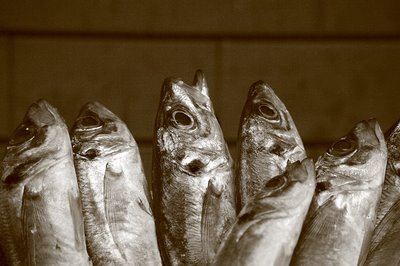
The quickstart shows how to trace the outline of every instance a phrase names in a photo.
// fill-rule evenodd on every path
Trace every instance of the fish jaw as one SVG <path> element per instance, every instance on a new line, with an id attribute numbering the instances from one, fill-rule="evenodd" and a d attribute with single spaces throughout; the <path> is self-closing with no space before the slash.
<path id="1" fill-rule="evenodd" d="M 127 148 L 131 147 L 135 148 L 137 145 L 125 123 L 121 121 L 118 117 L 104 106 L 97 102 L 88 102 L 82 107 L 78 116 L 71 130 L 72 141 L 73 150 L 75 154 L 79 154 L 83 157 L 90 159 L 97 157 L 107 156 L 109 154 L 117 153 Z"/>

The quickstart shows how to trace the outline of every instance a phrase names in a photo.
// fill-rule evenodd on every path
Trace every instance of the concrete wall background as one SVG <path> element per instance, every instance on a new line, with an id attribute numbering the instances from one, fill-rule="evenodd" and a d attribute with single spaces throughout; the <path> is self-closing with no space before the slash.
<path id="1" fill-rule="evenodd" d="M 235 143 L 240 115 L 249 86 L 260 78 L 269 83 L 291 112 L 310 156 L 316 158 L 336 139 L 343 135 L 359 120 L 376 116 L 384 131 L 400 117 L 400 25 L 398 1 L 275 1 L 176 1 L 172 4 L 166 1 L 47 1 L 0 1 L 0 143 L 3 149 L 11 132 L 20 123 L 28 106 L 39 98 L 44 98 L 60 110 L 70 127 L 82 104 L 95 99 L 107 106 L 127 123 L 140 147 L 147 174 L 150 173 L 153 126 L 162 82 L 167 76 L 178 76 L 191 83 L 196 69 L 201 68 L 206 74 L 213 102 L 232 152 L 235 153 Z"/>

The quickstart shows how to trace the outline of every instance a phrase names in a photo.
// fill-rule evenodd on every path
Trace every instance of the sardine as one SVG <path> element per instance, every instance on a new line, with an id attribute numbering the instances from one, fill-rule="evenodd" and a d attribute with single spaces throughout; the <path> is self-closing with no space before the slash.
<path id="1" fill-rule="evenodd" d="M 377 225 L 373 234 L 367 259 L 365 265 L 398 265 L 400 260 L 400 254 L 399 250 L 400 242 L 400 121 L 397 121 L 386 133 L 386 138 L 388 153 L 386 172 L 381 198 L 377 214 Z"/>
<path id="2" fill-rule="evenodd" d="M 215 260 L 215 265 L 278 265 L 280 266 L 289 265 L 293 252 L 298 240 L 304 220 L 308 210 L 315 188 L 315 171 L 312 159 L 305 159 L 301 162 L 296 162 L 287 166 L 287 170 L 283 174 L 269 179 L 256 195 L 249 200 L 240 213 L 237 220 L 217 254 Z"/>
<path id="3" fill-rule="evenodd" d="M 316 162 L 317 180 L 315 194 L 310 207 L 291 265 L 355 265 L 364 263 L 369 243 L 374 226 L 376 215 L 376 211 L 381 193 L 385 172 L 387 153 L 384 137 L 376 120 L 372 119 L 357 124 L 348 135 L 343 137 L 333 144 Z"/>
<path id="4" fill-rule="evenodd" d="M 392 206 L 400 199 L 400 121 L 398 121 L 385 133 L 386 140 L 388 153 L 386 173 L 380 202 L 377 212 L 376 226 L 378 225 L 383 218 L 387 213 Z"/>
<path id="5" fill-rule="evenodd" d="M 95 265 L 161 265 L 161 259 L 158 248 L 154 220 L 150 204 L 150 197 L 137 144 L 125 124 L 113 113 L 97 102 L 91 102 L 83 106 L 77 118 L 71 131 L 74 160 L 82 201 L 86 238 L 89 255 Z"/>
<path id="6" fill-rule="evenodd" d="M 235 219 L 235 206 L 234 183 L 232 161 L 219 124 L 214 114 L 205 78 L 201 71 L 196 71 L 194 86 L 186 85 L 182 80 L 170 78 L 164 81 L 162 88 L 160 103 L 156 119 L 153 155 L 153 188 L 154 208 L 159 244 L 164 264 L 169 265 L 204 265 L 210 263 L 220 243 L 221 239 Z"/>
<path id="7" fill-rule="evenodd" d="M 73 163 L 72 153 L 68 131 L 64 121 L 55 108 L 42 99 L 30 106 L 22 122 L 14 132 L 8 144 L 6 154 L 1 166 L 0 199 L 0 244 L 9 265 L 89 265 L 89 259 L 86 249 L 82 214 L 77 181 Z"/>
<path id="8" fill-rule="evenodd" d="M 238 211 L 247 203 L 248 199 L 255 195 L 268 180 L 284 172 L 288 162 L 294 162 L 306 158 L 306 153 L 301 139 L 291 116 L 285 106 L 270 87 L 262 81 L 257 81 L 250 87 L 246 103 L 243 109 L 239 129 L 238 144 L 238 155 L 236 166 L 237 205 Z"/>

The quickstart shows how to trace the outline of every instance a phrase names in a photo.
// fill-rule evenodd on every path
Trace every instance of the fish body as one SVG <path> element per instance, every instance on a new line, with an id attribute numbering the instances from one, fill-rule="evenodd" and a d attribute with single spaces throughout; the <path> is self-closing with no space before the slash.
<path id="1" fill-rule="evenodd" d="M 385 134 L 386 138 L 387 148 L 388 152 L 387 165 L 384 184 L 383 186 L 381 198 L 377 213 L 376 225 L 378 225 L 383 218 L 387 213 L 392 206 L 400 199 L 400 121 L 398 121 Z"/>
<path id="2" fill-rule="evenodd" d="M 160 103 L 156 119 L 155 132 L 155 144 L 153 150 L 153 208 L 155 215 L 159 244 L 163 259 L 164 265 L 205 265 L 210 263 L 220 243 L 223 236 L 235 219 L 235 202 L 232 160 L 223 137 L 222 131 L 214 114 L 205 79 L 202 71 L 196 71 L 194 86 L 190 86 L 178 79 L 165 79 L 162 89 Z"/>
<path id="3" fill-rule="evenodd" d="M 14 132 L 8 145 L 5 157 L 1 165 L 0 200 L 0 244 L 8 265 L 89 265 L 89 259 L 86 249 L 80 198 L 73 162 L 68 130 L 63 120 L 55 108 L 42 99 L 30 106 L 22 122 Z"/>
<path id="4" fill-rule="evenodd" d="M 315 172 L 314 165 L 311 159 L 306 159 L 301 162 L 297 162 L 288 165 L 287 170 L 281 175 L 274 177 L 265 183 L 258 193 L 249 200 L 240 213 L 237 220 L 217 254 L 214 263 L 216 265 L 272 265 L 289 265 L 296 244 L 315 189 Z"/>
<path id="5" fill-rule="evenodd" d="M 306 158 L 306 153 L 302 141 L 290 114 L 282 102 L 268 85 L 262 81 L 258 81 L 250 87 L 247 100 L 243 109 L 239 128 L 238 145 L 238 156 L 236 164 L 236 173 L 237 201 L 238 211 L 244 206 L 251 197 L 255 195 L 268 180 L 284 172 L 288 162 L 294 162 Z"/>
<path id="6" fill-rule="evenodd" d="M 97 102 L 91 102 L 83 106 L 71 132 L 75 164 L 82 201 L 86 238 L 89 255 L 95 265 L 161 265 L 161 259 L 158 248 L 153 216 L 150 206 L 150 197 L 137 144 L 125 124 L 113 113 Z"/>
<path id="7" fill-rule="evenodd" d="M 384 138 L 379 126 L 375 120 L 369 120 L 358 123 L 349 134 L 336 142 L 320 157 L 316 163 L 317 178 L 316 183 L 316 190 L 299 241 L 290 265 L 353 265 L 362 264 L 367 254 L 368 247 L 375 221 L 376 211 L 381 193 L 387 158 L 387 152 Z"/>
<path id="8" fill-rule="evenodd" d="M 386 265 L 398 265 L 400 256 L 398 249 L 400 245 L 400 168 L 400 121 L 397 121 L 386 133 L 386 139 L 388 154 L 386 172 L 380 203 L 378 208 L 376 226 L 373 234 L 367 259 L 364 265 L 382 265 L 383 263 Z"/>

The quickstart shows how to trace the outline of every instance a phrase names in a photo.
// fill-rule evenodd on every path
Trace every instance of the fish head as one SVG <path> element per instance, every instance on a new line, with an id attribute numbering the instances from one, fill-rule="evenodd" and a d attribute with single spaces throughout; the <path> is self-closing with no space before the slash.
<path id="1" fill-rule="evenodd" d="M 315 187 L 315 170 L 313 160 L 308 158 L 301 161 L 297 161 L 293 163 L 289 163 L 286 170 L 283 174 L 276 176 L 265 183 L 265 184 L 261 189 L 245 206 L 239 216 L 239 221 L 245 215 L 253 214 L 252 220 L 258 217 L 269 217 L 289 213 L 289 212 L 293 214 L 290 210 L 296 209 L 303 204 L 310 201 Z"/>
<path id="2" fill-rule="evenodd" d="M 14 131 L 9 141 L 1 167 L 2 177 L 2 181 L 7 184 L 15 183 L 23 177 L 26 171 L 40 171 L 39 167 L 32 167 L 32 165 L 39 165 L 50 158 L 54 161 L 57 159 L 70 154 L 70 145 L 67 128 L 63 119 L 55 108 L 42 98 L 29 107 L 22 121 Z"/>
<path id="3" fill-rule="evenodd" d="M 272 158 L 276 161 L 280 161 L 282 157 L 289 157 L 289 154 L 297 154 L 291 157 L 291 162 L 304 159 L 305 155 L 303 144 L 290 114 L 285 106 L 269 85 L 262 81 L 257 81 L 250 87 L 247 99 L 242 113 L 240 134 L 249 144 L 254 146 L 256 151 L 269 155 L 264 157 Z"/>
<path id="4" fill-rule="evenodd" d="M 388 155 L 388 164 L 390 164 L 392 168 L 396 173 L 399 177 L 400 175 L 400 144 L 400 121 L 399 119 L 385 134 L 385 138 L 387 143 Z"/>
<path id="5" fill-rule="evenodd" d="M 161 156 L 168 161 L 169 166 L 174 165 L 180 168 L 180 170 L 190 175 L 198 175 L 207 170 L 223 163 L 220 155 L 225 153 L 226 149 L 226 145 L 217 118 L 215 117 L 204 76 L 201 71 L 197 71 L 195 77 L 194 85 L 191 86 L 184 83 L 181 79 L 173 78 L 169 78 L 164 81 L 162 88 L 160 103 L 156 119 L 155 131 L 156 147 L 160 153 L 167 154 L 167 156 Z"/>
<path id="6" fill-rule="evenodd" d="M 127 126 L 113 113 L 100 103 L 96 102 L 88 102 L 82 107 L 78 116 L 75 121 L 71 130 L 73 153 L 86 159 L 91 160 L 121 151 L 128 147 L 133 146 L 135 142 Z"/>
<path id="7" fill-rule="evenodd" d="M 332 144 L 330 148 L 319 158 L 316 164 L 317 174 L 317 192 L 341 190 L 356 190 L 373 189 L 381 185 L 383 176 L 381 177 L 385 170 L 386 166 L 387 151 L 384 136 L 377 121 L 374 118 L 369 120 L 358 122 L 355 126 L 348 134 Z"/>

